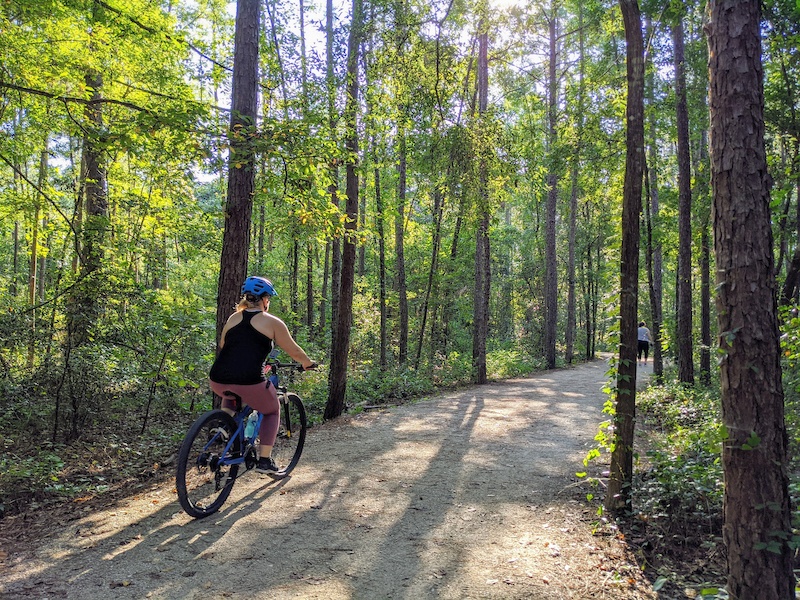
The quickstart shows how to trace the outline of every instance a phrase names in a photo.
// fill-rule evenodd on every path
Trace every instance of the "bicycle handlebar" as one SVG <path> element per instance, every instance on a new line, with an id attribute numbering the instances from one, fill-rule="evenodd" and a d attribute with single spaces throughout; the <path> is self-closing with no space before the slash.
<path id="1" fill-rule="evenodd" d="M 314 370 L 319 366 L 317 362 L 312 363 L 308 369 L 304 369 L 302 364 L 298 362 L 294 361 L 290 362 L 282 362 L 275 359 L 271 359 L 266 362 L 266 367 L 274 366 L 278 368 L 291 368 L 301 372 L 308 370 Z"/>

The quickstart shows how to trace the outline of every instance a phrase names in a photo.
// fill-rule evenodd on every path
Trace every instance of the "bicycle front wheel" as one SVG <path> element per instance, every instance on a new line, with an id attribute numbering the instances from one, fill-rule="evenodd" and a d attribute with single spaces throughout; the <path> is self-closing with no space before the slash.
<path id="1" fill-rule="evenodd" d="M 279 468 L 279 472 L 269 475 L 275 479 L 285 478 L 296 466 L 300 458 L 306 437 L 307 421 L 306 413 L 300 397 L 292 393 L 286 393 L 281 400 L 281 417 L 279 431 L 272 452 L 272 456 Z"/>
<path id="2" fill-rule="evenodd" d="M 180 449 L 176 474 L 176 487 L 179 501 L 183 509 L 192 517 L 202 518 L 214 513 L 221 507 L 230 494 L 238 472 L 238 464 L 232 465 L 226 464 L 223 460 L 241 452 L 241 439 L 236 435 L 237 425 L 234 419 L 223 410 L 212 410 L 201 416 L 190 429 Z M 228 454 L 225 454 L 225 448 L 232 437 L 233 443 Z"/>

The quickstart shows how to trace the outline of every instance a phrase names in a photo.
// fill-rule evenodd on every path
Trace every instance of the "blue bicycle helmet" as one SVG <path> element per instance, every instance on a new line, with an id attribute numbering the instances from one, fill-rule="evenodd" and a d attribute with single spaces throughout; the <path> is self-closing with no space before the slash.
<path id="1" fill-rule="evenodd" d="M 276 296 L 277 294 L 271 281 L 265 278 L 256 276 L 249 276 L 242 285 L 241 292 L 242 295 L 248 294 L 252 294 L 260 298 L 264 296 Z"/>

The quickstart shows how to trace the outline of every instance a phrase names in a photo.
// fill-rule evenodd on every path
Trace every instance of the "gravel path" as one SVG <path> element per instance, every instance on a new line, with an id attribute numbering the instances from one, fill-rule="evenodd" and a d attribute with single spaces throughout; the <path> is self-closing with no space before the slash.
<path id="1" fill-rule="evenodd" d="M 66 520 L 42 540 L 30 540 L 30 551 L 5 555 L 0 565 L 0 598 L 122 599 L 299 598 L 335 600 L 500 598 L 507 599 L 640 599 L 657 597 L 620 538 L 592 535 L 594 511 L 585 501 L 586 488 L 575 478 L 602 419 L 606 362 L 596 361 L 580 366 L 453 392 L 399 407 L 345 417 L 310 430 L 303 459 L 292 477 L 279 483 L 250 472 L 241 477 L 220 513 L 198 522 L 182 513 L 170 484 L 76 519 Z"/>

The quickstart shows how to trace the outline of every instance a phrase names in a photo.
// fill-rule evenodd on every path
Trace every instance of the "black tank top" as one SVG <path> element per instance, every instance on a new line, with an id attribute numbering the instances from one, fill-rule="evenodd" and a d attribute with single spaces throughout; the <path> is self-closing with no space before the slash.
<path id="1" fill-rule="evenodd" d="M 240 384 L 245 385 L 256 384 L 264 380 L 263 365 L 268 355 L 272 350 L 274 346 L 273 340 L 255 329 L 251 323 L 252 318 L 260 312 L 242 311 L 242 321 L 227 331 L 223 347 L 211 368 L 209 376 L 212 381 L 225 384 Z"/>

